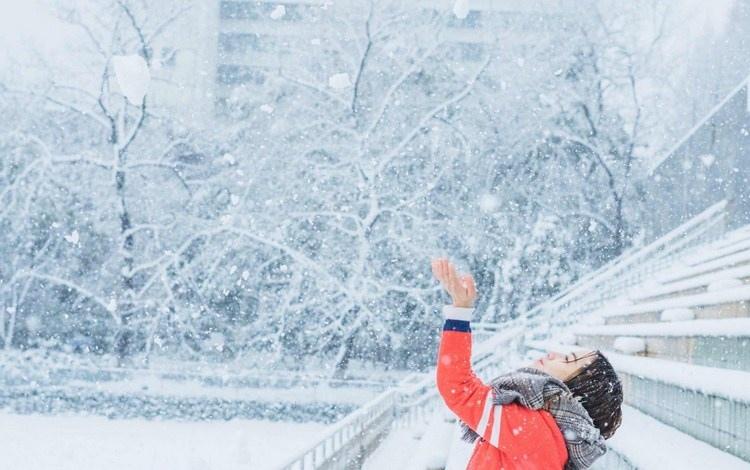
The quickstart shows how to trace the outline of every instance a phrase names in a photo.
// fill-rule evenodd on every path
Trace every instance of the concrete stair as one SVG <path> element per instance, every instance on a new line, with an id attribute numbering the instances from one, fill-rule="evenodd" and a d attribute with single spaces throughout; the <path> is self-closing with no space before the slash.
<path id="1" fill-rule="evenodd" d="M 624 324 L 662 321 L 661 315 L 666 310 L 681 308 L 691 310 L 695 319 L 712 319 L 742 317 L 750 317 L 750 285 L 744 285 L 719 291 L 696 293 L 690 293 L 674 297 L 662 298 L 658 300 L 644 301 L 632 304 L 604 307 L 598 311 L 606 324 Z"/>
<path id="2" fill-rule="evenodd" d="M 720 320 L 696 320 L 668 323 L 664 322 L 609 325 L 578 328 L 576 332 L 576 344 L 602 350 L 618 350 L 646 357 L 658 358 L 707 366 L 750 371 L 750 318 Z M 634 339 L 642 341 L 642 345 L 634 350 L 622 349 L 623 339 L 630 340 Z"/>

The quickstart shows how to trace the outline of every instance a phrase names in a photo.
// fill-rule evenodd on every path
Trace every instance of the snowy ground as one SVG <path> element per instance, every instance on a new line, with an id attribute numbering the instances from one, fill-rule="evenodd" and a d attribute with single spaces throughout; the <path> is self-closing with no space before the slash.
<path id="1" fill-rule="evenodd" d="M 0 467 L 17 470 L 221 470 L 258 470 L 275 469 L 286 461 L 296 452 L 309 446 L 326 426 L 315 423 L 291 423 L 243 420 L 203 422 L 128 420 L 109 420 L 102 417 L 18 415 L 0 413 Z"/>

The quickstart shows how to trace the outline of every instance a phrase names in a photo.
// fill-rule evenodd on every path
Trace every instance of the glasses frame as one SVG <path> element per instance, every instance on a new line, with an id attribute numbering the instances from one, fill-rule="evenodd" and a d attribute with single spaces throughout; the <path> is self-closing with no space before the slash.
<path id="1" fill-rule="evenodd" d="M 591 357 L 595 357 L 598 358 L 602 356 L 599 350 L 595 350 L 578 357 L 577 357 L 573 360 L 567 360 L 563 362 L 567 363 L 571 363 L 579 361 L 579 360 Z M 588 364 L 582 367 L 564 380 L 566 382 L 573 379 L 581 374 L 596 362 L 596 359 Z"/>

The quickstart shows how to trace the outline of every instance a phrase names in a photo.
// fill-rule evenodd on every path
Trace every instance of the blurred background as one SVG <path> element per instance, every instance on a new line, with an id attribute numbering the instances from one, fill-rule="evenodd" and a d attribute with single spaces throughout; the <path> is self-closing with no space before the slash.
<path id="1" fill-rule="evenodd" d="M 474 369 L 486 381 L 548 350 L 605 350 L 621 379 L 625 393 L 624 421 L 599 469 L 747 468 L 750 457 L 750 322 L 750 244 L 749 141 L 750 2 L 743 0 L 432 0 L 0 0 L 0 451 L 5 469 L 279 469 L 462 469 L 470 452 L 435 390 L 433 368 L 446 297 L 432 277 L 429 259 L 446 255 L 477 279 L 479 296 L 474 317 Z"/>

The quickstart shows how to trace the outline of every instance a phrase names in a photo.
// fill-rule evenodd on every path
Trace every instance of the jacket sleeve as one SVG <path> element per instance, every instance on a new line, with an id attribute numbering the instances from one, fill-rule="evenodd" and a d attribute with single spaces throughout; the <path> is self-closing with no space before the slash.
<path id="1" fill-rule="evenodd" d="M 471 367 L 472 340 L 469 320 L 471 315 L 470 309 L 458 309 L 448 306 L 443 310 L 446 318 L 442 333 L 438 356 L 436 377 L 438 390 L 447 406 L 465 423 L 484 439 L 512 459 L 525 458 L 536 453 L 541 446 L 550 445 L 547 449 L 554 448 L 557 443 L 551 426 L 555 423 L 550 416 L 544 416 L 544 411 L 532 410 L 518 404 L 494 405 L 491 387 L 483 383 L 474 373 Z"/>

